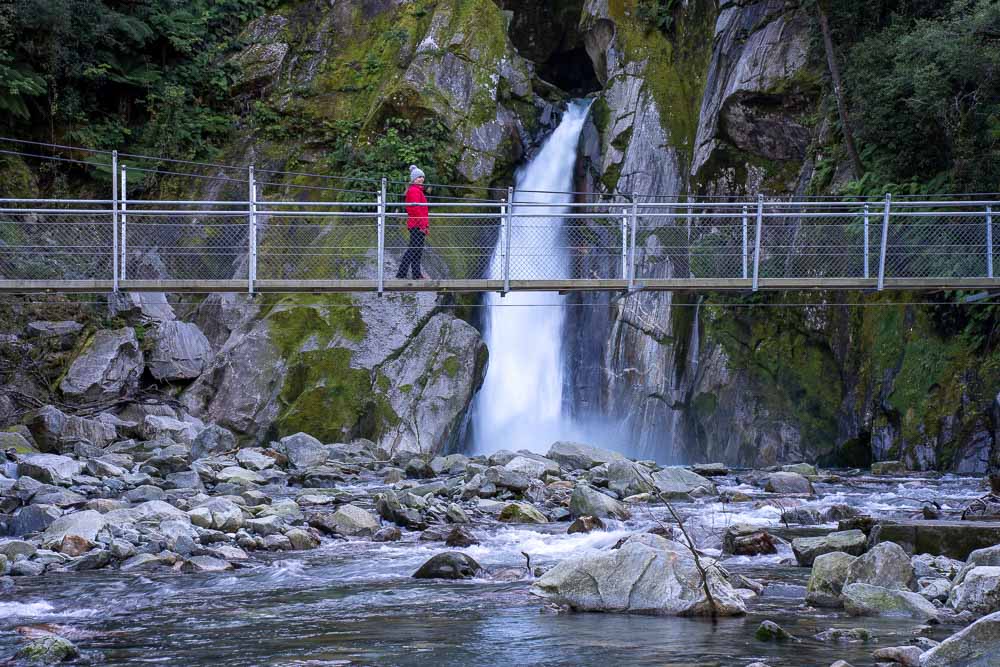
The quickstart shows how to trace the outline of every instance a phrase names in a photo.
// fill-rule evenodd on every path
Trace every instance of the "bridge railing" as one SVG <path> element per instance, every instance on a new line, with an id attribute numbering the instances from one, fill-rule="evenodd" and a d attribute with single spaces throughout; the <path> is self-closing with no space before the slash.
<path id="1" fill-rule="evenodd" d="M 121 195 L 111 200 L 0 199 L 0 289 L 8 291 L 59 290 L 236 290 L 327 289 L 390 290 L 413 289 L 660 289 L 929 288 L 993 285 L 1000 262 L 1000 222 L 993 214 L 997 201 L 899 201 L 788 200 L 588 201 L 555 208 L 544 202 L 520 201 L 512 190 L 500 201 L 431 201 L 431 226 L 422 266 L 434 281 L 429 288 L 395 276 L 409 242 L 404 205 L 381 193 L 373 201 L 323 202 L 264 200 L 254 186 L 246 201 L 130 200 Z"/>

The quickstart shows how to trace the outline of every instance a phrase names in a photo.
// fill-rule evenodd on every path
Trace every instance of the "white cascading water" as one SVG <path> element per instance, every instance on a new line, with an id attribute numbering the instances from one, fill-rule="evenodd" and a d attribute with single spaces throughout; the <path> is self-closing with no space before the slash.
<path id="1" fill-rule="evenodd" d="M 490 355 L 488 371 L 472 412 L 475 451 L 487 453 L 503 449 L 522 449 L 545 450 L 555 440 L 573 438 L 576 430 L 563 410 L 564 363 L 563 354 L 564 297 L 556 293 L 513 292 L 506 295 L 487 294 L 484 334 Z M 575 101 L 570 104 L 560 124 L 546 141 L 537 156 L 517 173 L 510 244 L 513 252 L 510 262 L 510 279 L 544 278 L 569 279 L 569 261 L 561 218 L 553 217 L 568 211 L 578 144 L 590 105 L 590 101 Z M 502 278 L 499 239 L 491 260 L 490 279 Z"/>

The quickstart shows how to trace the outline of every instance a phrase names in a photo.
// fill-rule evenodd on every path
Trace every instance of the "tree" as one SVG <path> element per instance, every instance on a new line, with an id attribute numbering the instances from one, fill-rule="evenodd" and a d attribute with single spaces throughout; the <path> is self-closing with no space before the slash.
<path id="1" fill-rule="evenodd" d="M 836 100 L 846 147 L 851 162 L 855 177 L 860 179 L 864 174 L 864 169 L 855 142 L 854 135 L 846 102 L 840 69 L 834 48 L 829 22 L 821 1 L 816 1 L 815 6 L 822 35 L 826 58 L 833 85 L 833 90 Z"/>

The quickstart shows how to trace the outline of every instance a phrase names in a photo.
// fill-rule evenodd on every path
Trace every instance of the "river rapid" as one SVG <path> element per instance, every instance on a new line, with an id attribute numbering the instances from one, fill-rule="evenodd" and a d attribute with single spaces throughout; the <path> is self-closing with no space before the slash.
<path id="1" fill-rule="evenodd" d="M 764 583 L 764 594 L 749 601 L 747 616 L 719 619 L 563 612 L 528 593 L 533 578 L 525 569 L 525 552 L 534 568 L 546 569 L 569 556 L 611 547 L 622 538 L 667 520 L 664 505 L 636 508 L 631 519 L 588 534 L 566 534 L 567 521 L 533 526 L 477 523 L 470 528 L 481 543 L 463 550 L 486 568 L 486 577 L 461 582 L 417 580 L 410 576 L 429 557 L 446 549 L 442 543 L 419 541 L 420 532 L 405 532 L 402 542 L 327 539 L 318 550 L 278 555 L 262 553 L 237 571 L 210 574 L 126 573 L 111 570 L 13 578 L 0 593 L 0 657 L 15 653 L 22 634 L 39 625 L 56 630 L 81 648 L 84 662 L 106 665 L 150 664 L 223 666 L 430 665 L 637 665 L 717 667 L 763 661 L 772 666 L 828 665 L 841 658 L 856 666 L 871 664 L 874 648 L 907 644 L 919 625 L 910 619 L 852 618 L 842 610 L 809 608 L 803 599 L 810 569 L 797 567 L 787 544 L 782 544 L 777 555 L 725 558 L 724 567 Z M 843 475 L 831 483 L 818 483 L 810 507 L 847 503 L 873 516 L 898 518 L 918 515 L 925 501 L 937 501 L 947 516 L 982 494 L 982 479 L 954 476 L 880 477 Z M 738 474 L 716 479 L 721 492 L 745 493 L 749 501 L 723 504 L 715 497 L 675 505 L 705 553 L 717 554 L 726 525 L 752 522 L 781 532 L 781 510 L 804 501 L 788 497 L 774 503 L 774 495 L 740 482 Z M 775 621 L 801 640 L 794 643 L 767 643 L 754 639 L 754 630 L 765 618 Z M 828 628 L 867 628 L 875 636 L 868 642 L 825 642 L 813 637 Z M 944 625 L 923 632 L 940 641 L 958 629 Z"/>

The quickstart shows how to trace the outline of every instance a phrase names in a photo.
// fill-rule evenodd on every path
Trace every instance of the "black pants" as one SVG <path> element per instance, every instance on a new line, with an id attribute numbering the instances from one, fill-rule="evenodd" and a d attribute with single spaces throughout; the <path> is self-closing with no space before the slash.
<path id="1" fill-rule="evenodd" d="M 396 278 L 401 279 L 405 278 L 408 269 L 411 269 L 411 273 L 412 279 L 422 279 L 421 265 L 421 261 L 426 235 L 420 230 L 415 228 L 409 230 L 410 234 L 410 241 L 409 246 L 404 253 Z"/>

